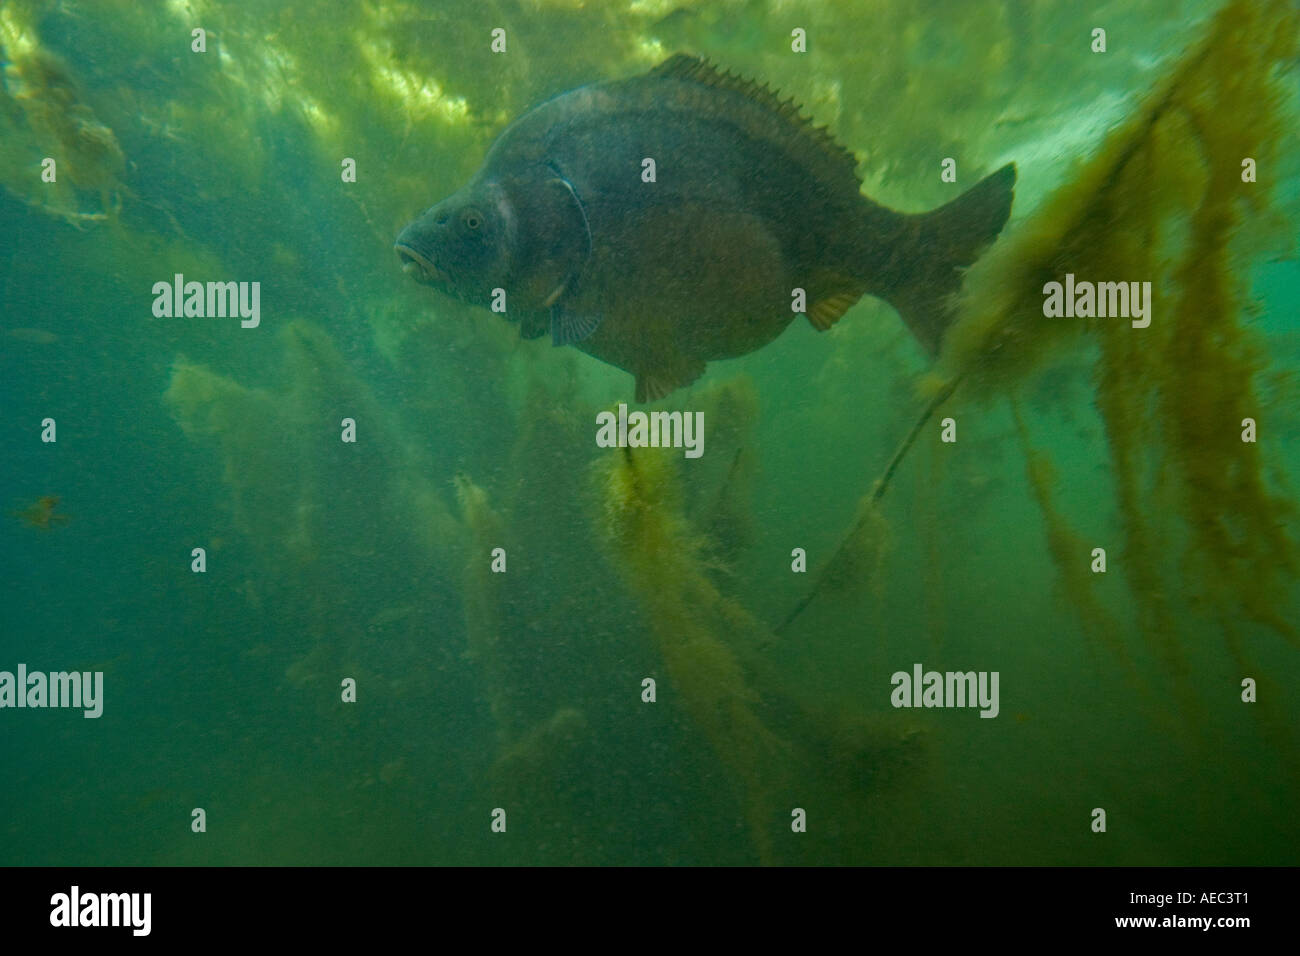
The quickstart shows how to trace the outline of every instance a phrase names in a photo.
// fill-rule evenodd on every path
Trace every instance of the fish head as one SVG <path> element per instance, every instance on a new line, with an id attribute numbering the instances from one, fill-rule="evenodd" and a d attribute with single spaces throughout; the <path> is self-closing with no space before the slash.
<path id="1" fill-rule="evenodd" d="M 505 286 L 509 278 L 510 256 L 509 249 L 512 218 L 504 192 L 497 183 L 472 182 L 435 205 L 404 228 L 397 238 L 395 248 L 404 272 L 418 281 L 471 304 L 488 305 L 494 289 Z"/>
<path id="2" fill-rule="evenodd" d="M 511 175 L 476 179 L 405 227 L 394 245 L 404 271 L 420 282 L 474 305 L 491 306 L 496 289 L 507 290 L 509 313 L 549 307 L 569 285 L 591 254 L 591 237 L 585 211 L 572 185 L 550 166 L 536 164 Z"/>

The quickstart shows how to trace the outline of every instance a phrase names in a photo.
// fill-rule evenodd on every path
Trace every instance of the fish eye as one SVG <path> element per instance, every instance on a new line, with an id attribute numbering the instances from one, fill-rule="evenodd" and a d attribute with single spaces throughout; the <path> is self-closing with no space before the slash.
<path id="1" fill-rule="evenodd" d="M 476 209 L 471 208 L 463 211 L 461 216 L 462 222 L 466 228 L 472 231 L 477 230 L 483 225 L 483 215 Z"/>

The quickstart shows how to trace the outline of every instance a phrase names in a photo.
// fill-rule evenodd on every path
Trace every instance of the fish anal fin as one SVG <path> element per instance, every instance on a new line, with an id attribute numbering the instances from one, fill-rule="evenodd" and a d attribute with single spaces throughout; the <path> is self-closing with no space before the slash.
<path id="1" fill-rule="evenodd" d="M 706 363 L 699 359 L 682 357 L 673 363 L 663 365 L 636 373 L 634 398 L 637 403 L 653 402 L 695 382 L 705 371 Z"/>
<path id="2" fill-rule="evenodd" d="M 820 332 L 828 331 L 861 297 L 865 290 L 858 288 L 852 288 L 824 295 L 815 300 L 807 310 L 807 318 L 813 328 Z"/>

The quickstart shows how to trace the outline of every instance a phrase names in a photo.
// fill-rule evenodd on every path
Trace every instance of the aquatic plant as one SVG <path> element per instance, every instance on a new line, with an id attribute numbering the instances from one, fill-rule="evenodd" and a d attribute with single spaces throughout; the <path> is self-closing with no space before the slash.
<path id="1" fill-rule="evenodd" d="M 68 65 L 58 56 L 41 45 L 26 4 L 13 4 L 0 11 L 0 66 L 4 72 L 0 84 L 0 184 L 33 206 L 77 226 L 115 217 L 121 208 L 126 160 L 114 131 L 102 122 L 82 95 Z M 40 175 L 42 162 L 54 158 L 54 181 L 45 183 Z M 97 198 L 99 208 L 90 212 L 82 208 L 80 191 Z"/>
<path id="2" fill-rule="evenodd" d="M 450 601 L 455 571 L 462 567 L 466 532 L 429 476 L 422 454 L 342 358 L 329 335 L 306 322 L 292 322 L 281 332 L 283 381 L 275 388 L 253 387 L 183 358 L 176 361 L 163 399 L 184 432 L 198 444 L 214 446 L 222 466 L 222 482 L 229 496 L 230 522 L 254 557 L 253 567 L 243 569 L 249 601 L 275 600 L 286 627 L 302 632 L 302 643 L 279 650 L 294 657 L 285 674 L 293 684 L 321 689 L 350 674 L 372 691 L 381 687 L 396 696 L 435 679 L 428 668 L 412 668 L 411 660 L 429 661 L 434 649 L 426 625 L 431 611 Z M 375 565 L 381 555 L 389 556 L 401 570 L 375 589 L 362 571 Z M 341 442 L 341 423 L 346 416 L 357 422 L 357 444 Z M 384 641 L 373 641 L 373 632 L 382 625 Z"/>
<path id="3" fill-rule="evenodd" d="M 69 521 L 71 516 L 57 511 L 61 497 L 54 495 L 47 495 L 39 498 L 31 504 L 23 508 L 10 512 L 11 516 L 16 518 L 28 526 L 43 531 L 48 531 Z"/>
<path id="4" fill-rule="evenodd" d="M 1242 645 L 1241 618 L 1261 624 L 1300 645 L 1292 618 L 1300 559 L 1288 528 L 1296 509 L 1271 474 L 1260 444 L 1243 440 L 1242 426 L 1269 417 L 1255 384 L 1268 362 L 1246 322 L 1252 309 L 1242 277 L 1250 254 L 1265 246 L 1278 223 L 1267 216 L 1268 186 L 1242 174 L 1248 158 L 1262 169 L 1276 169 L 1283 99 L 1276 67 L 1295 55 L 1300 12 L 1286 3 L 1243 4 L 1233 1 L 1220 10 L 1202 41 L 1184 56 L 1133 115 L 1050 197 L 968 272 L 939 362 L 920 382 L 924 408 L 858 509 L 858 515 L 805 594 L 775 630 L 782 633 L 814 599 L 844 583 L 872 577 L 883 523 L 876 507 L 921 430 L 956 391 L 979 403 L 1012 394 L 1051 360 L 1091 340 L 1096 343 L 1095 388 L 1110 453 L 1125 544 L 1120 569 L 1136 601 L 1139 631 L 1157 658 L 1185 719 L 1202 722 L 1184 646 L 1192 627 L 1172 609 L 1176 600 L 1218 623 L 1241 672 L 1255 672 Z M 1047 454 L 1031 446 L 1024 418 L 1015 410 L 1030 491 L 1043 516 L 1048 548 L 1065 594 L 1091 635 L 1106 644 L 1128 680 L 1167 728 L 1177 723 L 1136 668 L 1112 615 L 1095 595 L 1085 547 L 1053 503 L 1054 468 Z M 1044 317 L 1043 287 L 1067 273 L 1118 278 L 1152 277 L 1155 321 L 1141 330 L 1116 320 L 1069 321 Z M 1260 708 L 1266 726 L 1282 727 L 1271 705 Z M 1183 549 L 1181 562 L 1165 560 L 1174 541 Z"/>
<path id="5" fill-rule="evenodd" d="M 701 557 L 705 544 L 685 519 L 673 452 L 661 449 L 622 449 L 598 461 L 601 510 L 596 524 L 628 584 L 644 607 L 654 642 L 681 702 L 737 784 L 751 838 L 762 861 L 772 861 L 773 789 L 788 770 L 789 744 L 767 728 L 756 712 L 758 698 L 736 653 L 717 635 L 730 632 L 738 642 L 754 642 L 763 629 L 742 608 L 719 592 L 710 580 Z"/>
<path id="6" fill-rule="evenodd" d="M 490 505 L 485 491 L 466 476 L 459 476 L 456 481 L 456 492 L 468 537 L 462 583 L 462 592 L 469 657 L 483 672 L 484 692 L 498 737 L 498 752 L 503 758 L 512 746 L 517 746 L 522 729 L 522 722 L 512 698 L 505 650 L 502 644 L 501 608 L 506 604 L 511 580 L 507 574 L 492 572 L 493 551 L 508 544 L 503 520 Z"/>
<path id="7" fill-rule="evenodd" d="M 828 813 L 855 814 L 870 791 L 916 784 L 927 738 L 923 727 L 907 715 L 870 713 L 801 694 L 768 658 L 774 636 L 757 618 L 713 581 L 709 540 L 685 516 L 683 483 L 673 453 L 658 449 L 623 449 L 596 462 L 595 471 L 602 504 L 596 522 L 606 548 L 644 612 L 655 647 L 663 661 L 674 693 L 735 782 L 751 839 L 760 860 L 767 864 L 798 853 L 798 847 L 778 846 L 774 835 L 782 830 L 777 810 L 781 799 L 814 800 Z"/>
<path id="8" fill-rule="evenodd" d="M 734 572 L 736 563 L 755 538 L 757 522 L 754 515 L 753 484 L 758 465 L 756 439 L 759 399 L 755 384 L 750 376 L 738 375 L 724 379 L 709 381 L 691 392 L 688 410 L 701 412 L 707 429 L 708 453 L 693 461 L 683 474 L 684 514 L 704 538 L 708 562 L 718 570 Z"/>
<path id="9" fill-rule="evenodd" d="M 938 370 L 924 386 L 932 393 L 963 383 L 975 398 L 1007 393 L 1056 353 L 1086 335 L 1097 344 L 1095 381 L 1125 538 L 1122 568 L 1140 610 L 1140 630 L 1171 674 L 1184 676 L 1186 665 L 1170 595 L 1194 600 L 1236 647 L 1243 618 L 1266 626 L 1300 647 L 1292 615 L 1298 561 L 1295 542 L 1287 529 L 1295 506 L 1267 476 L 1268 442 L 1243 442 L 1244 419 L 1270 421 L 1255 382 L 1268 363 L 1248 320 L 1245 257 L 1263 244 L 1276 225 L 1265 213 L 1284 125 L 1278 67 L 1295 55 L 1300 15 L 1292 3 L 1232 0 L 1218 12 L 1204 38 L 1181 59 L 1143 104 L 1059 190 L 969 271 L 960 303 L 960 318 L 947 339 Z M 1151 277 L 1154 321 L 1142 330 L 1112 319 L 1087 323 L 1043 317 L 1043 287 L 1067 273 L 1117 278 Z M 1062 547 L 1058 529 L 1051 549 L 1076 605 L 1095 618 L 1085 585 L 1066 563 L 1083 559 Z M 1157 514 L 1177 515 L 1183 556 L 1175 569 L 1164 557 L 1169 546 L 1154 522 Z M 1031 458 L 1031 479 L 1052 527 L 1040 461 Z M 1242 174 L 1248 158 L 1262 171 L 1257 183 Z"/>

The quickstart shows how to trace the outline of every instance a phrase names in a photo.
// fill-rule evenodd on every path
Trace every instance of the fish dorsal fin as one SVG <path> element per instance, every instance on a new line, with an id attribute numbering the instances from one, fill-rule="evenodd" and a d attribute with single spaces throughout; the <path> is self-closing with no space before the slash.
<path id="1" fill-rule="evenodd" d="M 851 151 L 839 144 L 825 126 L 814 126 L 810 120 L 801 114 L 802 106 L 791 97 L 783 100 L 777 91 L 750 79 L 728 72 L 722 72 L 710 61 L 696 55 L 677 53 L 649 71 L 650 76 L 688 81 L 708 87 L 737 93 L 763 107 L 780 120 L 788 131 L 809 147 L 822 162 L 828 163 L 833 175 L 842 175 L 852 182 L 856 192 L 862 183 L 856 174 L 857 160 Z"/>

